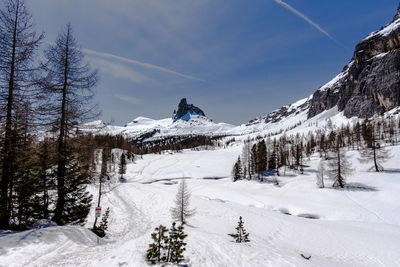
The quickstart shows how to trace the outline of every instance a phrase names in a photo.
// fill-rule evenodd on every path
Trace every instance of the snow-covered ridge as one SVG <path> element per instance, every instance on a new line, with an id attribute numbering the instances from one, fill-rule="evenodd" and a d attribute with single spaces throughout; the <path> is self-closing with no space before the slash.
<path id="1" fill-rule="evenodd" d="M 346 79 L 348 75 L 349 67 L 353 64 L 353 60 L 346 69 L 340 73 L 327 83 L 318 89 L 318 90 L 322 92 L 322 91 L 326 91 L 326 90 L 330 89 L 339 83 L 340 83 Z"/>
<path id="2" fill-rule="evenodd" d="M 132 121 L 122 126 L 105 125 L 99 121 L 83 125 L 79 130 L 93 132 L 99 134 L 124 135 L 123 136 L 131 138 L 138 138 L 147 134 L 149 137 L 145 139 L 156 139 L 168 136 L 197 135 L 225 135 L 230 133 L 235 126 L 225 123 L 216 123 L 204 116 L 191 114 L 187 114 L 181 119 L 175 121 L 171 118 L 162 119 L 158 120 L 145 117 L 138 117 Z"/>
<path id="3" fill-rule="evenodd" d="M 396 20 L 382 28 L 381 30 L 375 31 L 369 34 L 364 40 L 367 40 L 375 36 L 386 36 L 400 27 L 400 18 Z"/>

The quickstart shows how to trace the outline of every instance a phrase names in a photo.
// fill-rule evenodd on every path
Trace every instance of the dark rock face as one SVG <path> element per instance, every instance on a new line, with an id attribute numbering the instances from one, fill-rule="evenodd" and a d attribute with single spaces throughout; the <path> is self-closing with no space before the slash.
<path id="1" fill-rule="evenodd" d="M 191 104 L 187 104 L 187 102 L 186 98 L 182 98 L 178 106 L 178 110 L 176 111 L 174 111 L 173 120 L 176 121 L 180 119 L 185 118 L 187 114 L 200 115 L 205 117 L 206 116 L 204 112 L 199 108 Z"/>
<path id="2" fill-rule="evenodd" d="M 399 5 L 398 13 L 393 19 L 392 23 L 378 31 L 371 34 L 357 45 L 350 64 L 346 66 L 334 82 L 322 88 L 315 92 L 310 102 L 310 106 L 308 116 L 310 118 L 320 113 L 337 105 L 339 111 L 344 111 L 344 116 L 349 117 L 356 116 L 362 118 L 371 116 L 377 113 L 379 114 L 392 109 L 400 105 L 400 7 Z"/>

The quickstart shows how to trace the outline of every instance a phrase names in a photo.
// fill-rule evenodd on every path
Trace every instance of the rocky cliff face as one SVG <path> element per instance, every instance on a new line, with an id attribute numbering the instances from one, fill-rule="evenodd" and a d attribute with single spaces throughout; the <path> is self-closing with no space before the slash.
<path id="1" fill-rule="evenodd" d="M 308 117 L 310 118 L 320 113 L 337 105 L 339 110 L 344 112 L 345 117 L 351 117 L 356 116 L 362 118 L 367 117 L 390 110 L 400 105 L 400 5 L 398 11 L 391 23 L 377 31 L 372 33 L 359 43 L 356 47 L 351 61 L 337 77 L 314 93 L 309 105 Z"/>
<path id="2" fill-rule="evenodd" d="M 191 104 L 187 104 L 187 102 L 186 98 L 182 98 L 178 106 L 178 110 L 173 112 L 175 113 L 173 115 L 173 120 L 176 121 L 180 119 L 186 120 L 190 119 L 190 115 L 195 115 L 206 116 L 204 112 L 199 108 Z"/>

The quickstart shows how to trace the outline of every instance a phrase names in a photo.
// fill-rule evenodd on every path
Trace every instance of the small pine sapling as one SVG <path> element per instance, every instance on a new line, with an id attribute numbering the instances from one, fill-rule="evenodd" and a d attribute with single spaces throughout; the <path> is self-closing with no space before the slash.
<path id="1" fill-rule="evenodd" d="M 153 239 L 153 243 L 150 244 L 146 256 L 147 261 L 153 264 L 163 261 L 167 261 L 167 256 L 165 253 L 165 249 L 168 249 L 168 245 L 169 239 L 166 235 L 168 231 L 168 230 L 165 226 L 161 225 L 159 227 L 155 228 L 155 232 L 151 234 L 151 238 Z"/>
<path id="2" fill-rule="evenodd" d="M 98 229 L 104 233 L 103 237 L 104 235 L 105 237 L 105 232 L 108 228 L 109 219 L 110 213 L 110 208 L 107 208 L 107 209 L 103 216 L 102 215 L 102 220 L 98 228 Z"/>
<path id="3" fill-rule="evenodd" d="M 240 216 L 239 220 L 238 225 L 236 228 L 237 231 L 236 234 L 230 234 L 228 235 L 232 237 L 236 240 L 234 241 L 238 243 L 246 242 L 250 242 L 249 237 L 248 239 L 249 233 L 247 233 L 243 225 L 245 223 L 242 221 L 242 217 Z"/>
<path id="4" fill-rule="evenodd" d="M 103 216 L 102 215 L 102 220 L 99 226 L 95 226 L 97 225 L 95 223 L 94 226 L 91 230 L 93 232 L 98 236 L 100 237 L 104 237 L 108 228 L 110 212 L 110 208 L 107 208 L 107 209 Z"/>
<path id="5" fill-rule="evenodd" d="M 187 249 L 185 248 L 186 244 L 184 240 L 187 236 L 188 235 L 184 233 L 184 228 L 183 224 L 177 227 L 175 222 L 173 222 L 171 228 L 169 232 L 169 236 L 168 240 L 169 240 L 168 246 L 167 261 L 170 262 L 175 263 L 179 263 L 183 261 L 184 259 L 183 252 Z"/>

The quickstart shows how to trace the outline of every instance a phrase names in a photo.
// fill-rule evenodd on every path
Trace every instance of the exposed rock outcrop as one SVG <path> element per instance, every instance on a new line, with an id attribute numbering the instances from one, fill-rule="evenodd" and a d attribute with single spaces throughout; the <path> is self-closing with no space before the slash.
<path id="1" fill-rule="evenodd" d="M 379 114 L 392 109 L 400 105 L 400 5 L 397 13 L 391 23 L 377 31 L 372 33 L 359 43 L 356 47 L 351 61 L 337 77 L 314 93 L 310 102 L 310 106 L 308 116 L 310 118 L 320 113 L 337 105 L 339 111 L 343 111 L 346 117 L 369 117 L 377 113 Z"/>
<path id="2" fill-rule="evenodd" d="M 175 113 L 173 115 L 173 120 L 176 121 L 180 119 L 186 120 L 190 119 L 190 115 L 195 115 L 206 116 L 204 112 L 199 108 L 195 106 L 192 104 L 187 104 L 187 102 L 186 98 L 182 98 L 178 106 L 178 110 L 173 112 Z"/>

